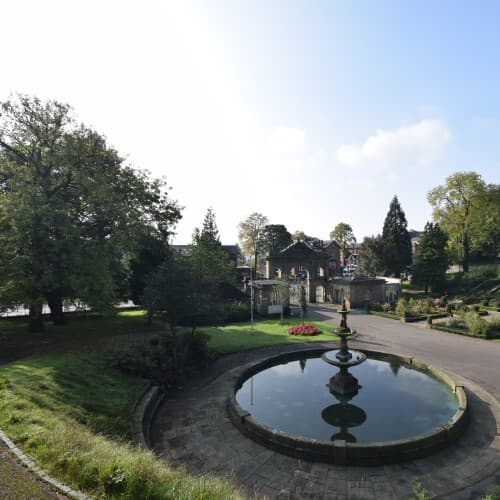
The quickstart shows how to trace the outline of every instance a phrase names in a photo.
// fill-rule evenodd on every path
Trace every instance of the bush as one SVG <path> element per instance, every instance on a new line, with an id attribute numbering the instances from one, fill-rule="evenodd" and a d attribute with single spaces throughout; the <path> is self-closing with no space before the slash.
<path id="1" fill-rule="evenodd" d="M 445 322 L 446 327 L 451 328 L 460 329 L 464 329 L 465 325 L 464 321 L 457 318 L 451 317 Z"/>
<path id="2" fill-rule="evenodd" d="M 369 305 L 369 310 L 374 311 L 383 311 L 383 307 L 381 303 L 377 302 L 370 302 Z"/>
<path id="3" fill-rule="evenodd" d="M 201 371 L 207 367 L 213 356 L 207 345 L 208 336 L 200 332 L 189 331 L 178 334 L 176 338 L 169 334 L 154 338 L 145 344 L 132 346 L 127 349 L 110 352 L 107 356 L 108 361 L 112 367 L 116 367 L 130 374 L 151 380 L 167 389 L 175 386 L 182 382 L 186 375 L 190 375 Z M 174 346 L 177 353 L 174 360 Z"/>
<path id="4" fill-rule="evenodd" d="M 288 333 L 292 335 L 305 336 L 310 336 L 317 335 L 322 332 L 318 328 L 313 325 L 309 324 L 306 324 L 302 325 L 297 325 L 288 329 Z"/>
<path id="5" fill-rule="evenodd" d="M 471 311 L 471 312 L 466 313 L 465 318 L 465 323 L 468 329 L 472 335 L 479 337 L 484 337 L 486 330 L 486 322 L 482 319 L 480 317 L 476 312 Z"/>
<path id="6" fill-rule="evenodd" d="M 244 302 L 228 303 L 224 309 L 224 322 L 229 323 L 240 322 L 249 320 L 251 315 L 250 312 L 250 305 Z"/>
<path id="7" fill-rule="evenodd" d="M 407 316 L 409 311 L 408 310 L 408 304 L 405 298 L 400 298 L 397 303 L 396 308 L 396 312 L 399 316 L 403 318 Z"/>
<path id="8" fill-rule="evenodd" d="M 496 338 L 500 337 L 500 320 L 496 319 L 498 320 L 494 320 L 487 322 L 485 322 L 484 335 L 487 338 Z"/>

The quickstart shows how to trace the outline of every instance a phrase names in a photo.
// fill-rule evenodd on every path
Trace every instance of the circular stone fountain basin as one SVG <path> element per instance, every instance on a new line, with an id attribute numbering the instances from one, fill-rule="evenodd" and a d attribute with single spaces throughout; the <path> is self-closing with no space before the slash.
<path id="1" fill-rule="evenodd" d="M 338 372 L 337 368 L 324 362 L 319 356 L 333 351 L 321 350 L 297 352 L 266 360 L 253 366 L 241 369 L 234 390 L 228 399 L 228 408 L 231 419 L 243 432 L 258 441 L 279 451 L 298 457 L 341 464 L 378 464 L 423 456 L 443 447 L 455 440 L 465 426 L 467 409 L 465 393 L 447 374 L 409 358 L 379 352 L 363 351 L 368 359 L 363 363 L 349 368 L 349 372 L 359 380 L 360 388 L 352 394 L 342 395 L 332 391 L 328 380 Z"/>

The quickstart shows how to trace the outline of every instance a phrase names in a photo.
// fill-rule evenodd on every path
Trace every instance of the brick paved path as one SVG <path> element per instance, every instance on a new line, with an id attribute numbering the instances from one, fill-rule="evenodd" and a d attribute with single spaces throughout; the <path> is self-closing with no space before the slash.
<path id="1" fill-rule="evenodd" d="M 216 363 L 207 377 L 176 397 L 166 400 L 160 409 L 153 425 L 151 437 L 156 453 L 169 462 L 183 464 L 192 472 L 208 472 L 233 478 L 236 484 L 261 498 L 388 499 L 408 498 L 412 495 L 411 484 L 416 477 L 433 497 L 453 499 L 478 499 L 494 483 L 500 483 L 500 404 L 487 389 L 499 390 L 500 364 L 474 372 L 472 363 L 464 362 L 467 377 L 462 377 L 447 366 L 455 367 L 461 356 L 465 358 L 470 350 L 477 357 L 484 350 L 483 362 L 500 353 L 500 345 L 473 339 L 458 340 L 455 336 L 446 335 L 447 340 L 419 327 L 399 324 L 383 318 L 354 314 L 349 319 L 350 326 L 355 326 L 359 333 L 356 346 L 408 354 L 445 369 L 460 383 L 466 387 L 471 408 L 471 422 L 465 434 L 453 445 L 429 457 L 400 464 L 371 467 L 340 466 L 309 462 L 288 457 L 268 449 L 243 436 L 228 420 L 225 405 L 226 397 L 233 384 L 232 368 L 288 350 L 296 350 L 298 346 L 281 346 L 228 356 Z M 311 314 L 322 319 L 337 318 L 330 307 L 321 306 L 312 309 Z M 446 358 L 446 341 L 454 354 Z"/>

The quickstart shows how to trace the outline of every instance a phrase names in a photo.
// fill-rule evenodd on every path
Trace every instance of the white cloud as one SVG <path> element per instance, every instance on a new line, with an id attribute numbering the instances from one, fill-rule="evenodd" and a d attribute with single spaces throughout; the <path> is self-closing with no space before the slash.
<path id="1" fill-rule="evenodd" d="M 272 150 L 278 153 L 300 153 L 304 151 L 305 139 L 305 130 L 303 129 L 280 126 L 273 129 L 270 135 L 270 143 Z"/>
<path id="2" fill-rule="evenodd" d="M 388 168 L 398 166 L 408 167 L 413 166 L 426 167 L 436 162 L 442 155 L 446 146 L 451 141 L 451 133 L 445 123 L 438 119 L 426 119 L 408 126 L 404 126 L 394 130 L 386 130 L 380 129 L 373 135 L 368 137 L 362 145 L 345 144 L 340 146 L 336 151 L 336 159 L 343 165 L 349 167 Z"/>

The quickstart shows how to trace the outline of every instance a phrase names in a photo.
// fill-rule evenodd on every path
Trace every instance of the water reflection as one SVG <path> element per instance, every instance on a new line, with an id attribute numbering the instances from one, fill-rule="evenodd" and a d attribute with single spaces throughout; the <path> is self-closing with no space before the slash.
<path id="1" fill-rule="evenodd" d="M 242 387 L 237 391 L 236 398 L 241 407 L 249 411 L 256 420 L 271 427 L 295 435 L 324 440 L 341 439 L 360 443 L 372 441 L 402 439 L 428 432 L 443 424 L 451 417 L 458 407 L 457 400 L 447 387 L 427 375 L 408 366 L 371 359 L 350 369 L 363 386 L 359 391 L 344 395 L 332 394 L 328 382 L 335 372 L 334 368 L 318 358 L 311 357 L 274 366 L 255 374 L 243 383 Z"/>
<path id="2" fill-rule="evenodd" d="M 344 440 L 350 442 L 357 442 L 356 436 L 348 432 L 349 428 L 357 427 L 365 422 L 367 415 L 364 410 L 354 405 L 349 403 L 357 393 L 346 394 L 342 395 L 331 391 L 339 403 L 328 406 L 321 411 L 321 416 L 324 421 L 331 426 L 339 428 L 340 432 L 333 434 L 330 439 L 333 440 Z"/>

